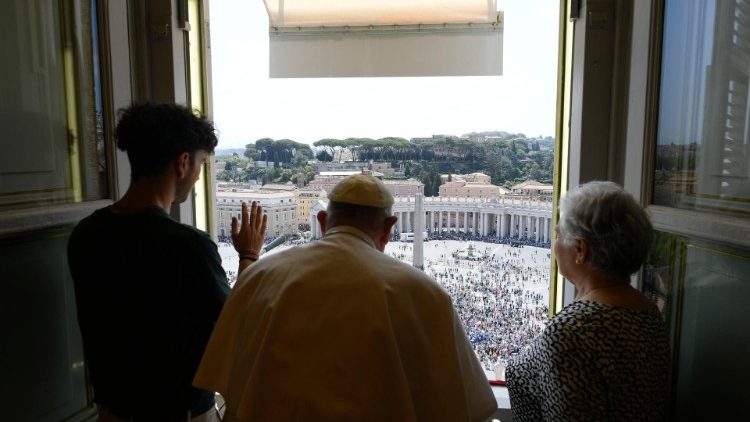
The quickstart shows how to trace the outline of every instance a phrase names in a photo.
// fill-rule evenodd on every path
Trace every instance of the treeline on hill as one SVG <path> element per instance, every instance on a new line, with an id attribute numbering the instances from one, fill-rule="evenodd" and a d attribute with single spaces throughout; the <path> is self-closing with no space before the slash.
<path id="1" fill-rule="evenodd" d="M 465 138 L 451 137 L 427 138 L 418 143 L 395 137 L 376 139 L 363 138 L 333 139 L 322 139 L 313 144 L 318 151 L 314 158 L 324 162 L 338 162 L 342 160 L 388 162 L 395 168 L 402 168 L 406 177 L 413 177 L 424 183 L 426 196 L 436 195 L 440 184 L 440 174 L 482 172 L 491 176 L 493 184 L 507 186 L 523 180 L 531 179 L 551 183 L 554 163 L 554 152 L 550 138 L 542 140 L 509 133 L 508 139 L 494 139 L 483 142 L 477 142 Z M 217 174 L 217 179 L 239 181 L 257 180 L 263 183 L 276 182 L 285 183 L 301 173 L 308 182 L 314 177 L 314 170 L 306 162 L 314 157 L 310 146 L 287 139 L 277 140 L 264 138 L 246 146 L 244 155 L 248 160 L 266 162 L 266 168 L 241 166 L 239 156 L 227 161 L 223 172 Z"/>

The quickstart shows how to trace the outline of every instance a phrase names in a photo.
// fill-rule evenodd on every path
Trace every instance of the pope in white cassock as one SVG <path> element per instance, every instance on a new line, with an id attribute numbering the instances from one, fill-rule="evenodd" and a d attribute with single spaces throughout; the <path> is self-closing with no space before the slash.
<path id="1" fill-rule="evenodd" d="M 391 215 L 392 196 L 380 180 L 368 175 L 354 175 L 345 179 L 332 189 L 327 210 L 317 215 L 324 236 L 321 240 L 272 255 L 253 264 L 240 275 L 223 309 L 194 380 L 196 386 L 221 393 L 228 405 L 224 421 L 447 421 L 483 421 L 493 414 L 497 406 L 493 393 L 446 292 L 423 272 L 382 253 L 397 218 Z"/>

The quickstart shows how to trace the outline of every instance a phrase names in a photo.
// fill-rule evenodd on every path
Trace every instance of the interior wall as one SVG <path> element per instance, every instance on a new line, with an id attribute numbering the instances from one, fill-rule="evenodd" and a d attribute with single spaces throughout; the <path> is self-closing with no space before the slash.
<path id="1" fill-rule="evenodd" d="M 88 195 L 61 203 L 22 203 L 0 207 L 0 285 L 4 291 L 0 298 L 0 336 L 3 340 L 0 351 L 0 406 L 3 410 L 0 420 L 15 421 L 73 421 L 94 420 L 96 416 L 88 383 L 76 313 L 73 286 L 67 264 L 67 240 L 75 224 L 95 210 L 111 203 L 109 198 L 93 200 Z M 46 7 L 56 2 L 2 2 L 0 14 L 12 17 L 21 6 L 30 8 L 31 14 L 70 24 L 85 16 L 98 17 L 103 102 L 105 106 L 104 129 L 110 141 L 114 109 L 130 102 L 132 89 L 130 72 L 129 11 L 126 2 L 96 2 L 102 9 L 96 13 L 88 8 L 91 2 L 58 2 L 63 8 L 57 15 L 46 13 Z M 58 162 L 83 163 L 92 157 L 83 150 L 79 153 L 69 142 L 76 139 L 73 135 L 93 131 L 89 104 L 76 96 L 74 81 L 66 79 L 63 85 L 46 89 L 65 92 L 67 113 L 75 115 L 66 122 L 78 122 L 75 133 L 24 130 L 23 122 L 8 120 L 4 127 L 19 134 L 11 139 L 3 137 L 3 158 L 15 159 L 13 168 L 3 165 L 0 171 L 3 192 L 29 192 L 28 180 L 5 177 L 4 173 L 42 172 L 40 180 L 65 182 L 76 167 L 72 164 L 66 175 L 58 174 L 61 168 L 54 162 L 49 169 L 41 168 L 35 157 L 47 157 L 54 153 L 62 157 Z M 123 192 L 128 180 L 127 157 L 116 153 L 107 144 L 108 170 L 125 172 L 125 178 L 110 177 L 110 196 Z M 66 66 L 92 66 L 85 54 L 86 42 L 76 38 L 67 39 L 66 43 L 54 43 L 65 49 Z M 21 72 L 29 62 L 24 59 L 26 53 L 40 54 L 36 58 L 46 57 L 41 50 L 28 49 L 5 55 L 0 67 L 5 75 L 5 67 Z M 34 145 L 38 132 L 45 136 L 42 140 L 53 145 L 41 146 L 25 153 L 11 146 Z M 57 31 L 64 37 L 91 28 L 72 26 L 65 29 L 47 28 L 49 37 Z M 26 101 L 40 101 L 38 91 L 28 89 L 22 92 Z M 79 88 L 90 91 L 94 86 L 89 78 L 81 78 Z M 43 189 L 28 194 L 28 199 L 39 200 L 45 198 Z M 33 72 L 53 71 L 40 60 Z M 81 68 L 67 68 L 67 72 L 79 72 Z M 58 154 L 56 145 L 62 145 L 62 153 Z M 12 199 L 19 195 L 7 195 Z"/>
<path id="2" fill-rule="evenodd" d="M 89 400 L 81 340 L 77 322 L 73 286 L 67 265 L 66 253 L 67 241 L 72 227 L 68 226 L 0 238 L 0 266 L 3 270 L 2 294 L 0 298 L 0 336 L 4 339 L 0 357 L 0 371 L 2 378 L 0 385 L 0 404 L 3 408 L 2 419 L 10 421 L 53 421 L 84 417 L 93 413 Z"/>

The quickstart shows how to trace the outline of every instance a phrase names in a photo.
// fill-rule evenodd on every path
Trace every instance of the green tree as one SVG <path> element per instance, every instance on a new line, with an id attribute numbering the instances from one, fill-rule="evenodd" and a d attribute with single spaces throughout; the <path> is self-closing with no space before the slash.
<path id="1" fill-rule="evenodd" d="M 260 151 L 261 155 L 260 159 L 266 162 L 266 167 L 268 167 L 270 162 L 273 160 L 274 150 L 274 146 L 275 140 L 268 138 L 263 138 L 255 141 L 255 147 L 257 151 Z"/>
<path id="2" fill-rule="evenodd" d="M 291 180 L 295 174 L 291 169 L 280 169 L 280 171 L 277 176 L 274 180 L 274 182 L 279 183 L 286 183 Z"/>
<path id="3" fill-rule="evenodd" d="M 408 178 L 412 176 L 412 166 L 411 162 L 407 161 L 405 162 L 404 163 L 404 177 Z"/>
<path id="4" fill-rule="evenodd" d="M 316 155 L 316 159 L 317 159 L 322 162 L 329 162 L 333 160 L 333 157 L 327 150 L 323 149 Z"/>
<path id="5" fill-rule="evenodd" d="M 245 150 L 243 154 L 247 158 L 252 161 L 258 161 L 260 158 L 260 152 L 256 149 L 256 145 L 254 144 L 249 144 L 245 145 Z"/>
<path id="6" fill-rule="evenodd" d="M 332 158 L 332 160 L 339 161 L 341 160 L 341 154 L 342 150 L 348 143 L 345 141 L 333 138 L 326 138 L 320 140 L 313 143 L 314 146 L 321 147 L 325 148 L 325 150 Z"/>
<path id="7" fill-rule="evenodd" d="M 528 179 L 539 181 L 543 180 L 543 175 L 541 169 L 541 168 L 538 163 L 533 163 L 530 168 L 530 169 L 528 173 Z"/>
<path id="8" fill-rule="evenodd" d="M 424 185 L 424 196 L 437 196 L 439 191 L 439 187 L 441 183 L 440 175 L 435 166 L 434 163 L 422 162 L 421 163 L 413 166 L 413 172 Z"/>
<path id="9" fill-rule="evenodd" d="M 308 165 L 307 165 L 303 168 L 303 172 L 305 176 L 305 184 L 306 184 L 313 180 L 316 174 L 315 169 Z"/>
<path id="10" fill-rule="evenodd" d="M 303 167 L 312 157 L 312 152 L 309 147 L 306 149 L 297 149 L 294 154 L 292 161 L 293 167 Z"/>

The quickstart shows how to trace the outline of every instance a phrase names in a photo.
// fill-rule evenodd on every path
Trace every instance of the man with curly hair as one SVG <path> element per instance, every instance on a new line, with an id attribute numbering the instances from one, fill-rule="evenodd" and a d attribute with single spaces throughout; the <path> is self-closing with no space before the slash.
<path id="1" fill-rule="evenodd" d="M 187 200 L 199 176 L 202 162 L 214 151 L 217 141 L 213 124 L 185 107 L 173 104 L 144 103 L 133 105 L 121 111 L 116 133 L 117 147 L 127 153 L 131 168 L 131 181 L 127 192 L 114 204 L 98 210 L 77 225 L 69 239 L 68 258 L 74 282 L 78 315 L 87 366 L 94 390 L 94 401 L 99 405 L 99 421 L 215 421 L 214 392 L 192 387 L 191 382 L 215 323 L 230 290 L 216 245 L 205 232 L 173 220 L 169 214 L 171 206 Z M 232 218 L 232 237 L 234 246 L 241 256 L 238 274 L 258 258 L 265 232 L 266 218 L 260 206 L 253 203 L 251 208 L 243 203 L 241 219 Z"/>

